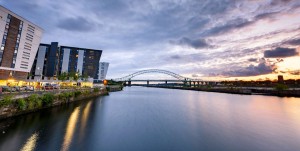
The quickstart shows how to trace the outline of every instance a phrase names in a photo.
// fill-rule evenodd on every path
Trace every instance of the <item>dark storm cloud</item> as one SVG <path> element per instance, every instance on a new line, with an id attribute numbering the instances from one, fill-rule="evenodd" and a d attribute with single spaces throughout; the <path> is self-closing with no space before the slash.
<path id="1" fill-rule="evenodd" d="M 268 74 L 272 73 L 276 70 L 276 66 L 274 65 L 269 65 L 265 63 L 267 62 L 262 62 L 255 66 L 256 65 L 249 65 L 248 67 L 244 68 L 242 68 L 234 70 L 224 72 L 220 75 L 226 76 L 233 77 L 240 77 L 255 76 Z"/>
<path id="2" fill-rule="evenodd" d="M 267 58 L 281 58 L 290 57 L 298 55 L 298 51 L 297 53 L 296 49 L 286 48 L 277 47 L 279 48 L 275 48 L 274 50 L 266 50 L 264 53 L 264 57 Z"/>
<path id="3" fill-rule="evenodd" d="M 60 21 L 59 22 L 57 26 L 62 29 L 69 30 L 69 31 L 73 31 L 84 32 L 93 30 L 95 28 L 95 24 L 94 24 L 90 22 L 86 19 L 82 17 L 77 17 L 75 18 L 67 18 Z"/>
<path id="4" fill-rule="evenodd" d="M 201 39 L 197 39 L 193 40 L 186 37 L 184 37 L 180 39 L 177 43 L 177 44 L 182 45 L 183 45 L 194 48 L 196 49 L 201 48 L 209 47 L 209 44 L 205 41 L 207 40 Z"/>

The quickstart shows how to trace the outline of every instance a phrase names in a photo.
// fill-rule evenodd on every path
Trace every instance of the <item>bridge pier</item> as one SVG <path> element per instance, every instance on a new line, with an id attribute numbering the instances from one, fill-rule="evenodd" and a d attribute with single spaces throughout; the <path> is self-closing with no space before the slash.
<path id="1" fill-rule="evenodd" d="M 196 83 L 197 82 L 193 81 L 193 87 L 196 87 Z"/>
<path id="2" fill-rule="evenodd" d="M 131 81 L 128 81 L 128 86 L 131 86 Z"/>
<path id="3" fill-rule="evenodd" d="M 167 84 L 167 81 L 165 81 L 165 84 Z"/>
<path id="4" fill-rule="evenodd" d="M 147 86 L 149 86 L 149 81 L 147 81 Z"/>

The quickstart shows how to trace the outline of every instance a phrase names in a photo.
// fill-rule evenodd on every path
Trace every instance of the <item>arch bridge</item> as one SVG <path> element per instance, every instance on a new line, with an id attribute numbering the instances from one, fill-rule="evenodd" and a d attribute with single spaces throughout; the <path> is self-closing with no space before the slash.
<path id="1" fill-rule="evenodd" d="M 147 85 L 149 85 L 149 82 L 165 82 L 166 85 L 169 82 L 182 82 L 186 85 L 187 84 L 191 86 L 192 85 L 196 86 L 201 84 L 202 85 L 210 83 L 210 82 L 197 79 L 193 79 L 185 77 L 170 71 L 159 69 L 147 69 L 149 70 L 144 70 L 138 71 L 123 77 L 114 79 L 112 80 L 117 81 L 121 81 L 125 83 L 125 85 L 127 85 L 131 86 L 131 82 L 147 82 Z M 149 73 L 161 73 L 167 75 L 168 75 L 175 78 L 177 80 L 160 80 L 156 79 L 146 80 L 137 80 L 131 79 L 140 75 L 147 74 Z"/>

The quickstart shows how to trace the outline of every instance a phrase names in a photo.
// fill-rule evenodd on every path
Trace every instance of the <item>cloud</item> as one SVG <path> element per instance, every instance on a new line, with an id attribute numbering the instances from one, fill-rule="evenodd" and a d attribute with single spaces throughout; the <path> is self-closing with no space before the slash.
<path id="1" fill-rule="evenodd" d="M 290 40 L 284 43 L 291 45 L 295 45 L 296 46 L 300 45 L 300 39 L 294 39 Z"/>
<path id="2" fill-rule="evenodd" d="M 235 73 L 239 75 L 252 70 L 259 71 L 265 67 L 265 71 L 271 67 L 268 63 L 276 63 L 274 62 L 262 63 L 259 58 L 263 57 L 263 50 L 279 47 L 283 42 L 296 37 L 300 35 L 299 20 L 299 8 L 295 8 L 300 5 L 300 0 L 264 0 L 260 1 L 246 0 L 241 1 L 233 0 L 149 0 L 145 1 L 135 0 L 80 0 L 73 3 L 69 0 L 32 0 L 28 1 L 20 0 L 13 0 L 9 1 L 0 1 L 0 4 L 44 28 L 42 43 L 49 43 L 56 40 L 61 44 L 66 45 L 99 49 L 104 50 L 101 60 L 110 62 L 109 78 L 141 69 L 159 67 L 172 70 L 180 74 L 188 72 L 190 76 L 198 71 L 197 75 L 206 75 L 212 71 L 217 76 L 223 76 L 219 73 L 232 71 L 229 75 Z M 298 46 L 299 40 L 289 41 L 289 45 Z"/>
<path id="3" fill-rule="evenodd" d="M 259 60 L 256 58 L 249 58 L 248 61 L 251 62 L 257 62 Z"/>
<path id="4" fill-rule="evenodd" d="M 262 62 L 257 65 L 249 65 L 249 66 L 245 68 L 241 68 L 236 70 L 226 71 L 221 73 L 221 75 L 225 76 L 234 77 L 242 77 L 255 76 L 268 74 L 272 73 L 277 69 L 275 64 L 271 65 L 270 65 L 265 62 Z"/>
<path id="5" fill-rule="evenodd" d="M 205 41 L 207 40 L 201 39 L 197 39 L 193 40 L 186 37 L 181 38 L 178 42 L 175 43 L 177 44 L 186 46 L 197 49 L 202 48 L 209 47 L 209 44 Z"/>
<path id="6" fill-rule="evenodd" d="M 90 22 L 85 18 L 81 17 L 78 17 L 74 18 L 67 18 L 60 20 L 58 24 L 57 23 L 57 27 L 70 31 L 74 31 L 83 32 L 92 31 L 95 27 L 96 25 L 94 23 Z"/>
<path id="7" fill-rule="evenodd" d="M 298 55 L 298 51 L 297 53 L 296 49 L 288 48 L 284 48 L 278 47 L 273 50 L 266 50 L 264 53 L 264 57 L 267 58 L 281 58 L 290 57 Z"/>
<path id="8" fill-rule="evenodd" d="M 292 71 L 288 71 L 289 74 L 296 75 L 300 75 L 300 70 L 296 70 Z"/>

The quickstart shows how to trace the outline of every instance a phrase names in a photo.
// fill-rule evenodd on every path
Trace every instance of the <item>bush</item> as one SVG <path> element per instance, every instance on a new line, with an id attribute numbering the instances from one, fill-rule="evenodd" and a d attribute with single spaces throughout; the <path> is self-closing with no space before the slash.
<path id="1" fill-rule="evenodd" d="M 42 104 L 44 106 L 48 106 L 52 104 L 54 100 L 55 97 L 54 94 L 50 93 L 48 93 L 44 94 L 41 98 Z"/>
<path id="2" fill-rule="evenodd" d="M 73 92 L 62 92 L 64 93 L 60 93 L 58 96 L 59 99 L 62 100 L 66 100 L 70 98 L 71 97 L 75 96 L 75 93 Z"/>
<path id="3" fill-rule="evenodd" d="M 5 97 L 1 100 L 0 101 L 0 107 L 6 106 L 11 104 L 12 103 L 12 99 L 14 97 L 11 95 L 8 95 L 4 96 Z"/>
<path id="4" fill-rule="evenodd" d="M 98 88 L 94 88 L 93 92 L 94 91 L 95 92 L 99 92 L 101 90 Z"/>
<path id="5" fill-rule="evenodd" d="M 279 91 L 283 90 L 287 90 L 288 88 L 288 86 L 283 84 L 277 84 L 275 87 L 275 89 Z"/>
<path id="6" fill-rule="evenodd" d="M 35 108 L 36 107 L 42 107 L 42 102 L 38 95 L 37 94 L 33 94 L 31 95 L 27 98 L 28 104 L 28 108 L 31 109 Z"/>
<path id="7" fill-rule="evenodd" d="M 76 91 L 75 93 L 74 91 L 74 96 L 77 97 L 81 95 L 82 94 L 81 91 Z"/>
<path id="8" fill-rule="evenodd" d="M 87 95 L 92 91 L 88 90 L 84 90 L 82 93 L 82 94 Z"/>
<path id="9" fill-rule="evenodd" d="M 17 100 L 17 105 L 18 109 L 23 110 L 25 110 L 27 106 L 27 104 L 25 100 L 26 99 L 21 98 Z"/>

